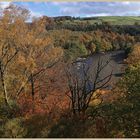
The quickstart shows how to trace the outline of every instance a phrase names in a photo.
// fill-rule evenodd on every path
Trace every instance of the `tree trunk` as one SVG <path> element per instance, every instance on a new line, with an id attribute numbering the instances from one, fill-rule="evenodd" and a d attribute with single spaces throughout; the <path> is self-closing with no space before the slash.
<path id="1" fill-rule="evenodd" d="M 9 106 L 8 99 L 8 95 L 5 83 L 4 77 L 4 73 L 1 68 L 1 66 L 0 66 L 1 80 L 3 92 L 4 100 L 6 105 Z"/>
<path id="2" fill-rule="evenodd" d="M 34 100 L 35 91 L 34 88 L 34 83 L 33 74 L 31 72 L 31 81 L 30 79 L 31 84 L 31 88 L 32 100 L 33 104 L 32 109 L 33 114 L 34 112 L 35 107 Z"/>

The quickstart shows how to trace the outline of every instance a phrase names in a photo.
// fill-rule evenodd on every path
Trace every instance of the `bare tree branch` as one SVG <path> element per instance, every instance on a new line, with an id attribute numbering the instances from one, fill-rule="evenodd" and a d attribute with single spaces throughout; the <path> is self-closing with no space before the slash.
<path id="1" fill-rule="evenodd" d="M 93 93 L 94 94 L 96 90 L 105 88 L 109 85 L 107 85 L 111 79 L 113 70 L 112 70 L 110 74 L 100 79 L 101 74 L 108 65 L 110 62 L 110 60 L 109 60 L 104 63 L 102 62 L 104 61 L 100 59 L 102 58 L 99 58 L 96 69 L 95 76 L 94 74 L 93 78 L 90 72 L 91 72 L 91 66 L 86 66 L 88 65 L 84 64 L 81 66 L 81 70 L 80 72 L 75 68 L 76 64 L 77 63 L 71 63 L 73 64 L 69 65 L 65 71 L 68 82 L 69 92 L 66 93 L 66 95 L 70 98 L 71 102 L 71 106 L 73 111 L 73 114 L 80 113 L 84 113 L 88 107 L 90 102 L 95 99 L 99 98 L 100 96 L 100 94 L 93 97 Z M 102 101 L 101 102 L 102 104 Z"/>

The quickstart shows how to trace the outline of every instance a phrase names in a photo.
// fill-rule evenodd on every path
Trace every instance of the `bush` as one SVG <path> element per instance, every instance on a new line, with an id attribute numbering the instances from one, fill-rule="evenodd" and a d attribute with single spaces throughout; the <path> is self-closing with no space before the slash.
<path id="1" fill-rule="evenodd" d="M 128 68 L 125 75 L 122 79 L 118 84 L 118 90 L 115 91 L 120 94 L 120 98 L 112 103 L 108 103 L 102 106 L 98 111 L 97 115 L 106 117 L 108 121 L 107 124 L 108 136 L 111 137 L 134 137 L 136 138 L 140 136 L 140 126 L 139 128 L 140 120 L 140 110 L 139 112 L 140 106 L 139 102 L 140 100 L 140 65 L 135 66 L 137 67 L 132 66 Z"/>
<path id="2" fill-rule="evenodd" d="M 3 137 L 8 138 L 22 138 L 26 135 L 27 131 L 23 126 L 21 118 L 13 118 L 15 119 L 8 120 L 3 127 Z"/>
<path id="3" fill-rule="evenodd" d="M 5 105 L 5 103 L 2 96 L 0 98 L 0 137 L 16 138 L 24 136 L 22 133 L 24 132 L 22 132 L 23 130 L 21 124 L 21 120 L 16 118 L 17 116 L 18 114 L 19 116 L 19 108 L 16 102 L 12 100 L 9 101 L 9 106 Z"/>
<path id="4" fill-rule="evenodd" d="M 31 138 L 36 138 L 47 137 L 50 130 L 50 127 L 54 124 L 54 120 L 49 116 L 46 114 L 37 114 L 30 117 L 30 118 L 25 120 L 24 123 L 24 125 L 27 129 L 28 130 L 27 133 L 26 137 Z"/>
<path id="5" fill-rule="evenodd" d="M 16 117 L 17 115 L 18 113 L 19 115 L 19 111 L 20 111 L 18 106 L 16 102 L 14 100 L 10 100 L 9 102 L 9 106 L 5 105 L 5 104 L 2 100 L 0 103 L 0 119 L 1 117 L 4 118 L 11 119 Z"/>
<path id="6" fill-rule="evenodd" d="M 58 123 L 52 127 L 49 134 L 48 135 L 49 138 L 88 138 L 86 137 L 91 138 L 95 137 L 95 129 L 94 120 L 89 120 L 88 118 L 84 120 L 77 116 L 76 118 L 76 116 L 73 118 L 74 117 L 70 118 L 61 118 L 59 122 L 58 120 Z"/>
<path id="7" fill-rule="evenodd" d="M 79 124 L 78 121 L 72 120 L 74 119 L 68 119 L 64 118 L 62 119 L 57 123 L 59 124 L 54 125 L 51 130 L 48 136 L 48 137 L 53 138 L 75 138 L 79 137 L 81 129 L 82 129 L 84 128 L 79 128 Z"/>

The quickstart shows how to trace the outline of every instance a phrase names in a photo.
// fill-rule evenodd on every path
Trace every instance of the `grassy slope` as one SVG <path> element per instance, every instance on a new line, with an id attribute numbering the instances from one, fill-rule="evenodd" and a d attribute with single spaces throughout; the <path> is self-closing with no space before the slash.
<path id="1" fill-rule="evenodd" d="M 137 22 L 140 24 L 140 17 L 134 17 L 131 16 L 127 17 L 102 17 L 98 19 L 102 19 L 103 21 L 107 21 L 111 23 L 111 24 L 118 25 L 127 25 L 125 24 L 129 25 L 133 25 L 136 21 Z"/>
<path id="2" fill-rule="evenodd" d="M 140 24 L 140 17 L 128 16 L 108 16 L 104 17 L 97 17 L 95 20 L 94 18 L 90 20 L 73 20 L 75 21 L 66 20 L 65 23 L 70 23 L 75 24 L 81 22 L 87 22 L 87 21 L 93 24 L 96 23 L 100 23 L 104 21 L 104 22 L 108 22 L 113 25 L 132 25 L 136 22 Z"/>

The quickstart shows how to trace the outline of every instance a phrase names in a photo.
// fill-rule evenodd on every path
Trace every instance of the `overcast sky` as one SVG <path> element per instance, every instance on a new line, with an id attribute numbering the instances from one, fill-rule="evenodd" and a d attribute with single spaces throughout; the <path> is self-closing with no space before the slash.
<path id="1" fill-rule="evenodd" d="M 140 16 L 140 2 L 12 2 L 17 5 L 22 6 L 30 10 L 32 16 L 36 16 L 38 17 L 43 15 L 50 16 L 70 16 L 81 17 L 100 16 Z M 4 8 L 10 4 L 10 2 L 0 2 L 0 6 L 3 8 Z"/>

